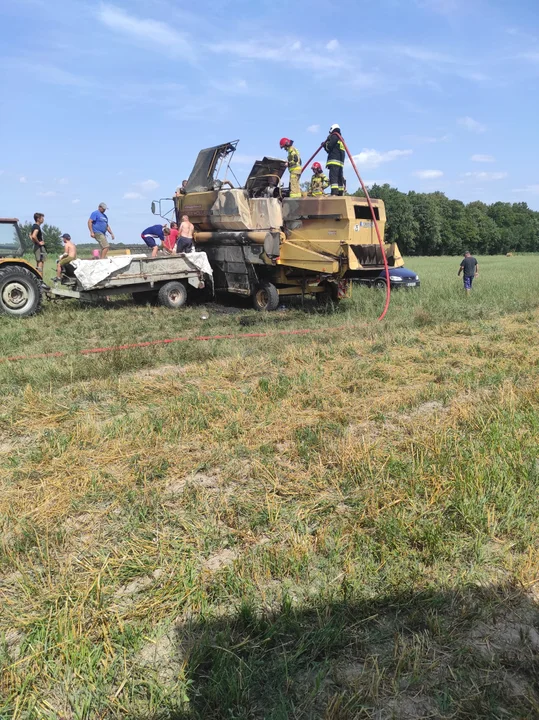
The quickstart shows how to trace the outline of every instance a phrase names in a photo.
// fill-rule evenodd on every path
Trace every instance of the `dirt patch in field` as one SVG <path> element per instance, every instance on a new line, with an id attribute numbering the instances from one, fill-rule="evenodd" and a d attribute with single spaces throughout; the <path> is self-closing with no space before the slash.
<path id="1" fill-rule="evenodd" d="M 205 569 L 213 572 L 233 563 L 238 556 L 236 552 L 230 549 L 223 549 L 206 560 L 204 564 Z"/>

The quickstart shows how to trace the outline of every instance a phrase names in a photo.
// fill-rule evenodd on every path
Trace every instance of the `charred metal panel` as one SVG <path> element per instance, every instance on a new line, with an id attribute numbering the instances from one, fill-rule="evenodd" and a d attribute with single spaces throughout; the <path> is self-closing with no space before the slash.
<path id="1" fill-rule="evenodd" d="M 246 257 L 246 251 L 250 248 L 245 248 L 241 246 L 213 246 L 205 248 L 214 272 L 215 290 L 224 290 L 240 294 L 250 295 L 253 287 L 257 284 L 258 280 L 253 263 L 253 257 Z"/>
<path id="2" fill-rule="evenodd" d="M 248 195 L 246 191 L 241 189 L 233 189 L 229 190 L 222 190 L 218 193 L 215 201 L 210 210 L 210 219 L 211 225 L 217 229 L 230 230 L 248 230 L 253 229 Z"/>
<path id="3" fill-rule="evenodd" d="M 196 192 L 200 192 L 213 189 L 215 171 L 220 160 L 235 150 L 238 141 L 234 141 L 206 149 L 200 151 L 192 171 L 188 179 L 186 193 Z"/>
<path id="4" fill-rule="evenodd" d="M 265 229 L 280 229 L 283 224 L 282 204 L 277 198 L 257 198 L 249 200 L 252 222 L 252 227 L 254 230 Z"/>

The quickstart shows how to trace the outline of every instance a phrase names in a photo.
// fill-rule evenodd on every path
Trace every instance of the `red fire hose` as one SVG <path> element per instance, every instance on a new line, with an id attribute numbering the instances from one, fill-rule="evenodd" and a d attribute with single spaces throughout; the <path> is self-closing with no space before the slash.
<path id="1" fill-rule="evenodd" d="M 379 243 L 383 260 L 386 280 L 386 293 L 384 309 L 378 319 L 379 322 L 384 319 L 388 310 L 390 302 L 390 285 L 389 268 L 383 240 L 380 231 L 370 196 L 366 187 L 359 173 L 353 158 L 343 138 L 339 133 L 335 133 L 341 141 L 345 149 L 362 188 L 368 203 Z M 323 142 L 302 168 L 302 173 L 325 145 Z"/>

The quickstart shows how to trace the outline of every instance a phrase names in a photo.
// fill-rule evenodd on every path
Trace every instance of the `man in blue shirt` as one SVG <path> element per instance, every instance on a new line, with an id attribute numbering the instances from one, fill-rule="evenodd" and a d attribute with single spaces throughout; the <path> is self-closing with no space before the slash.
<path id="1" fill-rule="evenodd" d="M 98 242 L 101 248 L 100 258 L 103 259 L 107 256 L 109 249 L 109 244 L 106 235 L 107 231 L 110 235 L 112 240 L 114 241 L 115 237 L 109 225 L 107 216 L 105 212 L 108 206 L 104 203 L 100 203 L 97 211 L 93 211 L 88 221 L 88 227 L 90 232 L 90 236 Z"/>
<path id="2" fill-rule="evenodd" d="M 156 257 L 158 252 L 159 247 L 157 241 L 163 243 L 165 235 L 169 235 L 170 231 L 169 227 L 158 224 L 157 225 L 151 226 L 144 230 L 141 234 L 142 239 L 149 248 L 152 248 L 152 257 Z"/>

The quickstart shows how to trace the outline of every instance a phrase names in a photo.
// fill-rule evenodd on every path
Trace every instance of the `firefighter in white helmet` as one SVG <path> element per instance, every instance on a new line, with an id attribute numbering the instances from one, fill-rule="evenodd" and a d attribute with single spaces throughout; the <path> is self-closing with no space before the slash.
<path id="1" fill-rule="evenodd" d="M 345 186 L 344 173 L 345 148 L 340 138 L 341 130 L 339 124 L 333 124 L 330 128 L 328 137 L 324 145 L 325 150 L 328 154 L 326 165 L 329 171 L 329 182 L 331 190 L 331 195 L 344 195 Z"/>

